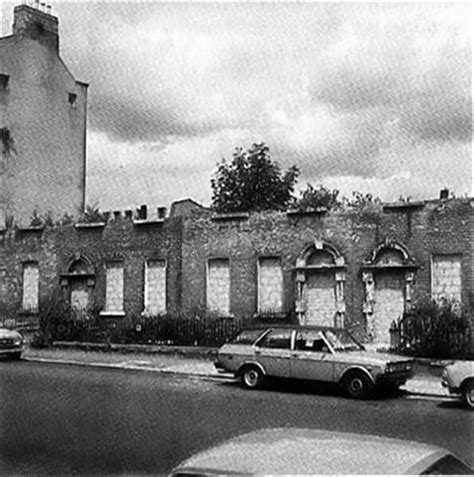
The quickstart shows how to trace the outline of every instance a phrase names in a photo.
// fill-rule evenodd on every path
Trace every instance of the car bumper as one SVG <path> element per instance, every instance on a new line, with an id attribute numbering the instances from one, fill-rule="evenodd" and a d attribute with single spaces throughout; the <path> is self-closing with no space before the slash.
<path id="1" fill-rule="evenodd" d="M 461 392 L 460 388 L 456 387 L 450 386 L 448 382 L 443 380 L 441 383 L 442 387 L 446 388 L 449 392 L 451 394 L 460 395 L 461 393 Z"/>
<path id="2" fill-rule="evenodd" d="M 214 366 L 218 372 L 219 373 L 227 373 L 232 372 L 227 369 L 218 361 L 216 361 L 215 363 L 214 361 Z"/>
<path id="3" fill-rule="evenodd" d="M 404 371 L 405 372 L 399 372 L 387 373 L 379 375 L 376 379 L 376 383 L 382 385 L 400 385 L 405 384 L 407 380 L 413 376 L 413 373 Z"/>
<path id="4" fill-rule="evenodd" d="M 0 356 L 5 355 L 22 353 L 23 351 L 23 346 L 14 346 L 16 347 L 0 348 Z"/>

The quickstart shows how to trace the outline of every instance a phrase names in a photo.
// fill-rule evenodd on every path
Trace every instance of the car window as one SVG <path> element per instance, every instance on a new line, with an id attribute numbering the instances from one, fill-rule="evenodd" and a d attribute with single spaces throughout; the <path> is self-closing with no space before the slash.
<path id="1" fill-rule="evenodd" d="M 364 349 L 346 330 L 340 329 L 339 330 L 327 331 L 324 332 L 324 335 L 335 351 L 358 351 Z"/>
<path id="2" fill-rule="evenodd" d="M 447 455 L 439 460 L 429 467 L 426 471 L 422 472 L 422 475 L 460 475 L 472 475 L 472 470 L 468 467 L 462 462 L 455 457 L 451 455 Z"/>
<path id="3" fill-rule="evenodd" d="M 256 342 L 259 337 L 264 333 L 265 329 L 247 329 L 249 330 L 244 330 L 237 335 L 234 339 L 229 342 L 232 344 L 251 345 Z"/>
<path id="4" fill-rule="evenodd" d="M 321 332 L 312 330 L 306 331 L 300 331 L 296 334 L 295 345 L 295 350 L 303 351 L 322 352 L 328 352 L 329 350 L 327 344 L 323 338 Z"/>
<path id="5" fill-rule="evenodd" d="M 265 348 L 288 349 L 290 348 L 291 330 L 272 330 L 260 340 L 258 341 L 257 346 Z"/>

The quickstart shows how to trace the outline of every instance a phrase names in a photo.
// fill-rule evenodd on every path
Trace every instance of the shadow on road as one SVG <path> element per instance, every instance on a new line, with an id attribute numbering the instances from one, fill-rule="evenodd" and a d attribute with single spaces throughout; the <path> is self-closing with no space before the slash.
<path id="1" fill-rule="evenodd" d="M 264 387 L 257 392 L 276 392 L 290 394 L 303 394 L 335 397 L 333 396 L 345 397 L 344 392 L 338 384 L 334 383 L 311 381 L 271 378 L 267 378 Z M 370 399 L 385 400 L 403 397 L 405 393 L 401 390 L 385 389 L 375 389 L 369 398 Z M 241 384 L 237 381 L 232 382 L 223 382 L 219 385 L 228 387 L 241 388 Z"/>
<path id="2" fill-rule="evenodd" d="M 437 404 L 437 407 L 443 409 L 463 410 L 464 411 L 470 413 L 474 412 L 473 411 L 465 406 L 461 400 L 454 400 L 450 401 L 444 401 Z"/>

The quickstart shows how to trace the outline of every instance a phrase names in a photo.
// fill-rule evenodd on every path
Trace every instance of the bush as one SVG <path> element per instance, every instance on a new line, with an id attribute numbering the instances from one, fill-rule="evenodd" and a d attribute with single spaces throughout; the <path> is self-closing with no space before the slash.
<path id="1" fill-rule="evenodd" d="M 413 310 L 405 314 L 399 324 L 400 334 L 400 343 L 398 347 L 399 352 L 416 356 L 431 358 L 465 358 L 469 353 L 470 342 L 469 313 L 456 301 L 443 299 L 440 303 L 430 300 L 424 300 L 416 304 Z"/>
<path id="2" fill-rule="evenodd" d="M 186 315 L 168 314 L 150 317 L 138 317 L 131 326 L 127 321 L 120 324 L 100 319 L 97 310 L 90 310 L 86 312 L 72 309 L 68 303 L 58 299 L 52 298 L 43 304 L 40 314 L 40 330 L 33 338 L 32 347 L 48 347 L 54 341 L 73 341 L 95 343 L 172 345 L 181 346 L 219 346 L 232 337 L 240 330 L 240 325 L 234 318 L 224 318 L 204 310 L 195 310 Z"/>
<path id="3" fill-rule="evenodd" d="M 99 341 L 95 336 L 99 332 L 93 310 L 92 312 L 73 309 L 68 302 L 56 296 L 52 296 L 41 304 L 39 315 L 39 330 L 34 336 L 31 345 L 34 347 L 45 347 L 50 346 L 53 341 Z"/>

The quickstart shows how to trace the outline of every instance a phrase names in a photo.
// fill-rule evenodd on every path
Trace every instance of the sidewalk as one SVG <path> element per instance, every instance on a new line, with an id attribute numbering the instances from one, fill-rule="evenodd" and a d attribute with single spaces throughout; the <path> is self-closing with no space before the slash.
<path id="1" fill-rule="evenodd" d="M 27 348 L 23 354 L 23 358 L 30 361 L 45 362 L 53 362 L 86 366 L 150 371 L 168 374 L 173 374 L 215 379 L 234 379 L 231 374 L 218 373 L 213 364 L 213 351 L 208 349 L 199 350 L 203 356 L 199 357 L 194 349 L 193 357 L 180 350 L 181 354 L 177 354 L 178 350 L 171 354 L 165 354 L 158 352 L 150 352 L 149 347 L 146 352 L 140 352 L 138 347 L 134 347 L 134 352 L 125 352 L 125 350 L 113 351 L 82 350 L 75 347 L 67 347 L 67 349 L 62 348 L 44 349 L 35 349 Z M 439 398 L 449 398 L 449 392 L 442 387 L 439 377 L 425 372 L 419 371 L 400 389 L 410 395 Z"/>

